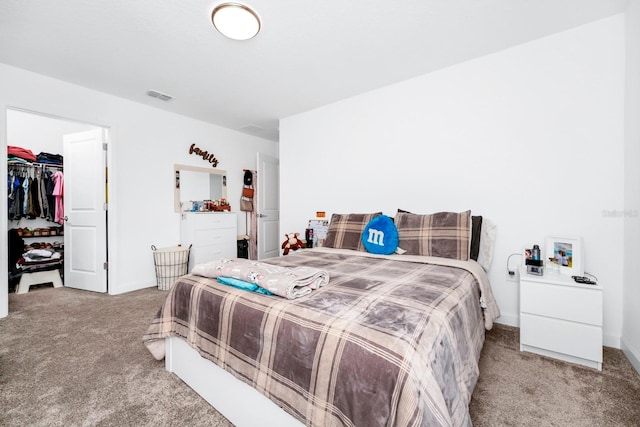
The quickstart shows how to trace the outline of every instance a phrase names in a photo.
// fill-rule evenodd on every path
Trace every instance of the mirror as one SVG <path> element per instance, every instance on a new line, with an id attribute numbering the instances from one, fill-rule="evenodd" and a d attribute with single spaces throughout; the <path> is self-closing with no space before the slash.
<path id="1" fill-rule="evenodd" d="M 174 198 L 174 207 L 176 212 L 181 212 L 183 204 L 192 201 L 227 199 L 226 171 L 224 170 L 175 164 L 174 167 L 175 185 Z"/>

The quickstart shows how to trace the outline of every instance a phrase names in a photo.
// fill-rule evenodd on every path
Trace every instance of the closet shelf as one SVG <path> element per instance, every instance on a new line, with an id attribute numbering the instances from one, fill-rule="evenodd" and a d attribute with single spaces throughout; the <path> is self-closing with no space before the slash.
<path id="1" fill-rule="evenodd" d="M 28 228 L 26 232 L 24 228 L 17 229 L 19 236 L 23 238 L 30 238 L 53 237 L 57 237 L 64 236 L 64 231 L 62 227 L 50 227 L 48 228 L 37 228 L 33 230 L 29 229 Z"/>

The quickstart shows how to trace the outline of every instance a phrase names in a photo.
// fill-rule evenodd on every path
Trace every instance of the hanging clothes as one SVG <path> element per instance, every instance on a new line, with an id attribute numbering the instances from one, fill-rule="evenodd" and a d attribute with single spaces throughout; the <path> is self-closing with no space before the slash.
<path id="1" fill-rule="evenodd" d="M 10 220 L 14 219 L 18 219 L 22 216 L 22 212 L 23 200 L 21 195 L 22 187 L 19 176 L 12 174 L 11 177 L 11 189 L 7 191 L 9 192 L 8 201 L 8 216 Z"/>
<path id="2" fill-rule="evenodd" d="M 56 198 L 53 194 L 56 184 L 53 178 L 55 171 L 59 170 L 62 166 L 46 164 L 35 165 L 28 163 L 9 161 L 7 179 L 7 212 L 9 220 L 19 220 L 25 217 L 29 219 L 42 218 L 52 222 L 55 220 Z M 61 180 L 58 191 L 63 194 L 63 180 Z M 64 217 L 63 208 L 60 218 Z"/>
<path id="3" fill-rule="evenodd" d="M 29 178 L 28 206 L 27 214 L 27 218 L 32 219 L 39 217 L 41 212 L 40 207 L 38 200 L 39 185 L 37 178 Z"/>
<path id="4" fill-rule="evenodd" d="M 28 211 L 28 199 L 29 181 L 28 177 L 24 177 L 22 184 L 23 194 L 24 195 L 23 200 L 22 213 L 23 215 L 27 213 Z"/>
<path id="5" fill-rule="evenodd" d="M 49 205 L 46 193 L 45 174 L 46 176 L 44 167 L 38 170 L 39 183 L 38 190 L 38 198 L 41 208 L 40 218 L 49 218 Z"/>
<path id="6" fill-rule="evenodd" d="M 60 224 L 64 224 L 64 205 L 63 201 L 64 191 L 64 182 L 63 173 L 59 171 L 54 173 L 53 178 L 54 184 L 53 195 L 55 199 L 55 216 L 54 221 Z"/>
<path id="7" fill-rule="evenodd" d="M 45 188 L 46 196 L 49 207 L 48 214 L 46 218 L 50 221 L 54 221 L 55 215 L 55 197 L 53 194 L 55 183 L 53 179 L 54 172 L 47 170 L 45 173 Z"/>
<path id="8" fill-rule="evenodd" d="M 19 219 L 23 216 L 23 212 L 24 191 L 21 180 L 22 178 L 18 176 L 14 176 L 13 189 L 13 203 L 10 207 L 9 215 L 9 219 Z"/>

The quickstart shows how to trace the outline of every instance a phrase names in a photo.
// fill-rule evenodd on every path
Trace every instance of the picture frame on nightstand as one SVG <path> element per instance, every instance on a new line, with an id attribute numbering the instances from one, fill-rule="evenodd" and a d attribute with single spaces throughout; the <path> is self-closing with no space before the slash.
<path id="1" fill-rule="evenodd" d="M 580 276 L 584 275 L 583 257 L 582 238 L 578 236 L 547 236 L 545 239 L 545 269 L 550 272 L 556 271 L 562 274 L 573 276 Z"/>

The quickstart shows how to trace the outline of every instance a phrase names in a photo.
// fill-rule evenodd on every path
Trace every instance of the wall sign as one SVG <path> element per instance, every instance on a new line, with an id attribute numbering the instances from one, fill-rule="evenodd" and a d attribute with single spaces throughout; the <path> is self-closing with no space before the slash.
<path id="1" fill-rule="evenodd" d="M 189 150 L 189 154 L 194 154 L 198 156 L 203 158 L 203 160 L 208 161 L 214 168 L 217 167 L 218 163 L 219 163 L 214 154 L 209 154 L 208 151 L 204 151 L 197 147 L 196 146 L 194 142 L 190 147 Z"/>

